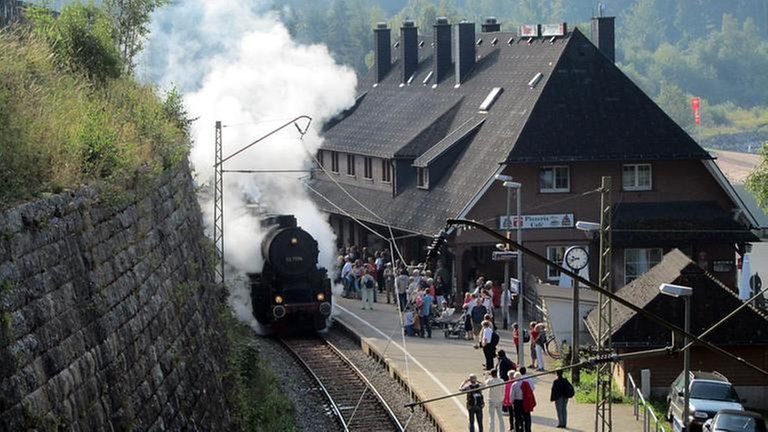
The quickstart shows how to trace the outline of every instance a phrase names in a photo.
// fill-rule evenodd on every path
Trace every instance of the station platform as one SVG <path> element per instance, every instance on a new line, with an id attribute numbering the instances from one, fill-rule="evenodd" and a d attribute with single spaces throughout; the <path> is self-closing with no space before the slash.
<path id="1" fill-rule="evenodd" d="M 380 295 L 372 310 L 361 310 L 361 300 L 334 297 L 334 319 L 354 333 L 360 338 L 363 349 L 384 360 L 390 368 L 390 372 L 409 384 L 420 401 L 457 392 L 460 385 L 470 373 L 475 373 L 482 383 L 487 377 L 483 375 L 484 358 L 482 350 L 474 349 L 471 342 L 454 338 L 446 339 L 442 329 L 433 329 L 432 338 L 408 337 L 403 340 L 398 311 L 393 304 L 387 304 Z M 443 432 L 456 432 L 468 430 L 468 417 L 464 395 L 425 404 L 426 408 Z M 532 414 L 532 431 L 559 431 L 554 403 L 549 401 L 551 386 L 555 374 L 549 374 L 535 378 L 535 393 L 537 405 Z M 595 404 L 580 404 L 571 399 L 568 404 L 568 431 L 595 431 Z M 613 404 L 613 430 L 630 432 L 642 430 L 642 422 L 634 419 L 632 405 Z M 514 360 L 511 331 L 499 329 L 500 340 L 499 349 L 505 350 Z M 484 431 L 490 431 L 488 413 L 484 410 Z M 509 429 L 508 417 L 504 417 L 504 432 Z M 526 344 L 526 363 L 530 363 L 528 344 Z M 545 366 L 553 359 L 546 357 Z"/>

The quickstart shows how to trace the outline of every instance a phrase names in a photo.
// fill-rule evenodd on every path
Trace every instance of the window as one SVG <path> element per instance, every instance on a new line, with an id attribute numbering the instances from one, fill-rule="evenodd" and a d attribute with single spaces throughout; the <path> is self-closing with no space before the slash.
<path id="1" fill-rule="evenodd" d="M 632 249 L 625 249 L 624 253 L 625 263 L 624 267 L 625 279 L 625 284 L 628 284 L 632 281 L 651 269 L 654 266 L 660 262 L 662 258 L 663 252 L 661 248 L 634 248 Z"/>
<path id="2" fill-rule="evenodd" d="M 339 156 L 338 152 L 332 151 L 330 152 L 331 160 L 331 172 L 339 174 Z"/>
<path id="3" fill-rule="evenodd" d="M 428 170 L 427 168 L 417 168 L 417 187 L 427 189 L 429 181 Z"/>
<path id="4" fill-rule="evenodd" d="M 555 262 L 559 265 L 563 266 L 563 259 L 565 251 L 567 248 L 567 246 L 548 246 L 546 249 L 547 255 L 547 259 L 551 261 Z M 551 266 L 547 266 L 547 280 L 558 280 L 560 276 L 559 270 Z"/>
<path id="5" fill-rule="evenodd" d="M 324 165 L 324 152 L 321 150 L 319 150 L 317 154 L 317 159 L 318 163 L 322 168 Z"/>
<path id="6" fill-rule="evenodd" d="M 347 154 L 347 175 L 351 176 L 355 176 L 355 156 L 351 154 Z"/>
<path id="7" fill-rule="evenodd" d="M 652 186 L 652 173 L 650 164 L 628 164 L 623 166 L 623 170 L 622 177 L 623 189 L 628 191 L 651 190 Z"/>
<path id="8" fill-rule="evenodd" d="M 373 179 L 372 166 L 372 160 L 374 160 L 370 157 L 364 157 L 364 178 L 367 179 L 371 180 Z"/>
<path id="9" fill-rule="evenodd" d="M 569 166 L 551 166 L 549 167 L 542 167 L 540 170 L 540 192 L 548 193 L 559 192 L 570 192 Z"/>
<path id="10" fill-rule="evenodd" d="M 382 159 L 382 182 L 389 183 L 391 182 L 391 167 L 388 159 Z"/>

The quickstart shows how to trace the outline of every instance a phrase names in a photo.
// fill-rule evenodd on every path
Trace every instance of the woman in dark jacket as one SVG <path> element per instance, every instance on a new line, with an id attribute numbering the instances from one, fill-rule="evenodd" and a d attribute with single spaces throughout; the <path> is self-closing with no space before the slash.
<path id="1" fill-rule="evenodd" d="M 553 381 L 550 400 L 556 403 L 555 404 L 558 420 L 557 428 L 566 428 L 567 424 L 567 403 L 568 399 L 574 396 L 574 389 L 570 382 L 565 378 L 563 376 L 563 372 L 559 369 L 556 373 L 557 375 L 557 379 Z"/>

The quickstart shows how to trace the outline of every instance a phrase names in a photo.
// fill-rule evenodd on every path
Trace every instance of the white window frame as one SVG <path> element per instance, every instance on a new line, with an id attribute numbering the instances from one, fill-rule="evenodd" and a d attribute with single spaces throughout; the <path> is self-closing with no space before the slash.
<path id="1" fill-rule="evenodd" d="M 355 177 L 356 173 L 356 169 L 355 164 L 356 163 L 354 154 L 347 154 L 347 172 L 346 170 L 347 175 L 351 177 Z"/>
<path id="2" fill-rule="evenodd" d="M 335 151 L 331 151 L 330 153 L 331 159 L 331 172 L 337 174 L 339 173 L 339 153 Z"/>
<path id="3" fill-rule="evenodd" d="M 570 192 L 571 188 L 570 179 L 570 167 L 566 165 L 554 165 L 552 166 L 542 166 L 539 170 L 539 191 L 542 193 L 565 193 Z M 542 173 L 547 170 L 552 170 L 553 176 L 553 187 L 549 188 L 544 187 L 542 183 Z M 557 188 L 557 171 L 565 169 L 566 175 L 567 187 L 563 188 Z"/>
<path id="4" fill-rule="evenodd" d="M 381 160 L 382 164 L 382 182 L 385 183 L 391 183 L 391 168 L 390 161 L 387 159 L 383 159 Z"/>
<path id="5" fill-rule="evenodd" d="M 367 180 L 373 180 L 373 158 L 371 157 L 364 157 L 364 173 L 363 178 Z"/>
<path id="6" fill-rule="evenodd" d="M 429 189 L 429 173 L 428 168 L 424 167 L 417 167 L 417 187 L 421 189 Z"/>
<path id="7" fill-rule="evenodd" d="M 663 248 L 659 247 L 651 247 L 649 248 L 628 248 L 624 249 L 624 264 L 623 268 L 624 278 L 624 284 L 626 285 L 639 277 L 651 269 L 663 259 Z M 649 260 L 647 269 L 635 275 L 627 275 L 628 253 L 630 251 L 652 251 L 654 250 L 658 251 L 659 261 L 654 263 Z"/>
<path id="8" fill-rule="evenodd" d="M 569 246 L 561 245 L 546 246 L 546 255 L 547 259 L 555 262 L 562 266 L 565 252 Z M 548 265 L 546 272 L 547 280 L 552 281 L 558 281 L 560 277 L 560 271 L 553 267 Z M 559 261 L 553 258 L 552 252 L 556 251 L 556 250 L 560 249 L 560 257 Z"/>
<path id="9" fill-rule="evenodd" d="M 641 163 L 637 164 L 622 164 L 622 186 L 623 190 L 628 191 L 647 191 L 652 190 L 652 186 L 653 182 L 652 178 L 653 176 L 652 165 L 649 163 Z M 639 185 L 639 167 L 648 167 L 649 174 L 648 181 L 648 185 Z M 631 168 L 633 172 L 633 184 L 629 185 L 625 182 L 625 178 L 624 173 L 627 168 Z"/>

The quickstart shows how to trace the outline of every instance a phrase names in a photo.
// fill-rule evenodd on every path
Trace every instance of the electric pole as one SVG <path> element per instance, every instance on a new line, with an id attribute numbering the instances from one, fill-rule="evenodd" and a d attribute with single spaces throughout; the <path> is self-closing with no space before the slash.
<path id="1" fill-rule="evenodd" d="M 612 247 L 611 240 L 612 212 L 611 193 L 612 187 L 611 176 L 603 176 L 600 190 L 601 196 L 600 229 L 599 233 L 600 239 L 599 283 L 602 288 L 612 293 L 612 282 L 613 278 L 612 267 Z M 596 391 L 596 415 L 595 432 L 610 432 L 612 428 L 612 401 L 611 397 L 612 371 L 613 362 L 606 362 L 597 364 Z M 598 297 L 598 306 L 599 314 L 597 328 L 597 356 L 603 356 L 611 353 L 611 336 L 612 332 L 611 319 L 611 299 L 601 293 Z"/>

